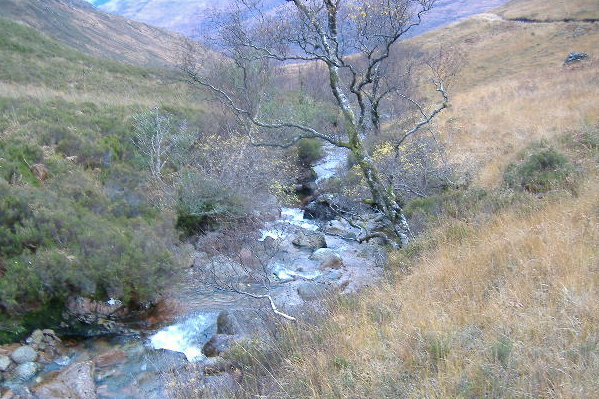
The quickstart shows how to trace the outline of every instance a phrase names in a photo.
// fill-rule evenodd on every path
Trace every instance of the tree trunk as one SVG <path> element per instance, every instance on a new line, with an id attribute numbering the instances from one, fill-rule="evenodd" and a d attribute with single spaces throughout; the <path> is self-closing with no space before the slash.
<path id="1" fill-rule="evenodd" d="M 378 170 L 370 157 L 362 146 L 361 140 L 357 139 L 352 146 L 352 151 L 365 178 L 372 195 L 375 204 L 385 216 L 394 235 L 400 239 L 400 247 L 404 247 L 409 243 L 410 232 L 408 224 L 399 201 L 392 187 L 385 187 L 379 175 Z"/>

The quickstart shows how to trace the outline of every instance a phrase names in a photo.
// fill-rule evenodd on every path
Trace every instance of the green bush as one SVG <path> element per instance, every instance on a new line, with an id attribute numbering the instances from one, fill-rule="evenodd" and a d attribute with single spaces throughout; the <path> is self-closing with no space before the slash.
<path id="1" fill-rule="evenodd" d="M 303 139 L 298 142 L 297 149 L 298 157 L 300 161 L 305 165 L 311 165 L 316 161 L 322 158 L 323 154 L 322 142 L 318 139 Z"/>
<path id="2" fill-rule="evenodd" d="M 244 217 L 247 213 L 249 208 L 249 199 L 240 193 L 234 191 L 223 182 L 203 175 L 197 171 L 186 171 L 182 173 L 177 205 L 177 227 L 187 236 L 204 232 L 212 226 L 216 224 L 230 221 Z"/>
<path id="3" fill-rule="evenodd" d="M 504 180 L 509 187 L 517 189 L 523 189 L 532 193 L 543 193 L 554 189 L 560 187 L 571 173 L 572 169 L 569 165 L 566 157 L 552 148 L 548 148 L 542 145 L 541 148 L 537 149 L 519 162 L 513 163 L 508 166 L 504 175 Z"/>

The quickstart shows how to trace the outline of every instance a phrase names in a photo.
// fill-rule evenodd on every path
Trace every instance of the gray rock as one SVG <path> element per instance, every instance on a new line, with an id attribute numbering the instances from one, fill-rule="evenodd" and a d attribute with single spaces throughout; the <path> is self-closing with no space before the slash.
<path id="1" fill-rule="evenodd" d="M 242 330 L 237 319 L 234 315 L 227 311 L 222 311 L 217 318 L 217 334 L 234 335 L 242 333 Z"/>
<path id="2" fill-rule="evenodd" d="M 223 353 L 230 349 L 231 345 L 239 340 L 239 336 L 220 334 L 216 334 L 204 345 L 203 350 L 204 355 L 208 357 L 213 357 L 218 356 Z"/>
<path id="3" fill-rule="evenodd" d="M 590 57 L 588 53 L 574 51 L 569 54 L 564 61 L 564 65 L 568 65 L 574 63 L 579 62 Z"/>
<path id="4" fill-rule="evenodd" d="M 38 329 L 33 332 L 25 341 L 28 345 L 40 345 L 42 344 L 44 339 L 44 335 L 42 331 Z"/>
<path id="5" fill-rule="evenodd" d="M 325 225 L 324 230 L 326 234 L 333 235 L 341 237 L 345 239 L 351 239 L 356 240 L 360 232 L 359 229 L 353 227 L 345 220 L 332 220 Z"/>
<path id="6" fill-rule="evenodd" d="M 295 246 L 310 248 L 314 249 L 323 248 L 327 247 L 326 239 L 323 233 L 308 231 L 300 231 L 294 238 L 292 242 Z"/>
<path id="7" fill-rule="evenodd" d="M 317 261 L 322 262 L 333 259 L 338 259 L 336 260 L 342 261 L 341 257 L 338 253 L 333 250 L 329 248 L 318 248 L 320 249 L 316 249 L 310 256 L 310 259 L 313 260 Z"/>
<path id="8" fill-rule="evenodd" d="M 34 362 L 26 362 L 18 365 L 13 371 L 12 380 L 20 382 L 25 382 L 29 380 L 34 376 L 35 376 L 39 369 L 39 365 Z"/>
<path id="9" fill-rule="evenodd" d="M 322 284 L 306 283 L 302 283 L 297 289 L 298 294 L 303 300 L 308 301 L 312 300 L 321 299 L 329 293 L 331 288 L 329 286 Z"/>
<path id="10" fill-rule="evenodd" d="M 37 357 L 37 353 L 30 345 L 26 345 L 18 348 L 12 352 L 11 357 L 14 362 L 18 364 L 21 364 L 35 361 Z"/>
<path id="11" fill-rule="evenodd" d="M 64 369 L 53 378 L 34 387 L 33 391 L 38 399 L 97 399 L 96 388 L 93 377 L 94 373 L 94 365 L 92 361 L 87 361 L 73 364 Z"/>
<path id="12" fill-rule="evenodd" d="M 315 200 L 308 203 L 304 208 L 304 218 L 309 219 L 316 219 L 324 221 L 335 219 L 338 215 L 331 205 L 331 199 L 321 196 Z"/>
<path id="13" fill-rule="evenodd" d="M 10 358 L 8 356 L 0 355 L 0 372 L 2 372 L 7 371 L 11 364 L 12 363 Z"/>

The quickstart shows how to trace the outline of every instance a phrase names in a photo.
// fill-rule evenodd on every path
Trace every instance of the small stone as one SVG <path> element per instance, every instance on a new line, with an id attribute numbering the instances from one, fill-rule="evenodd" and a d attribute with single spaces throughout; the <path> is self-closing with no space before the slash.
<path id="1" fill-rule="evenodd" d="M 20 382 L 24 382 L 30 380 L 38 372 L 39 366 L 36 362 L 25 362 L 17 366 L 13 372 L 13 377 L 12 379 Z"/>
<path id="2" fill-rule="evenodd" d="M 38 329 L 33 332 L 25 341 L 28 345 L 32 345 L 36 346 L 42 344 L 44 336 L 43 331 Z"/>
<path id="3" fill-rule="evenodd" d="M 0 355 L 0 372 L 2 372 L 7 371 L 10 366 L 12 362 L 10 358 L 9 357 L 4 355 Z"/>
<path id="4" fill-rule="evenodd" d="M 26 345 L 18 348 L 11 354 L 11 357 L 14 362 L 18 364 L 21 364 L 35 361 L 37 357 L 37 352 L 30 346 Z"/>
<path id="5" fill-rule="evenodd" d="M 569 53 L 565 60 L 564 61 L 564 65 L 567 65 L 572 63 L 579 62 L 585 59 L 589 58 L 589 55 L 583 52 L 580 52 L 574 51 L 570 53 Z"/>

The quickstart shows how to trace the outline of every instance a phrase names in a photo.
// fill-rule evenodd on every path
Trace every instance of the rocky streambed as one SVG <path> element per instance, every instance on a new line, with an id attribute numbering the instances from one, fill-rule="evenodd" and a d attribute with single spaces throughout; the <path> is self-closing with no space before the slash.
<path id="1" fill-rule="evenodd" d="M 374 243 L 359 244 L 356 238 L 359 232 L 343 220 L 305 220 L 303 210 L 283 207 L 277 219 L 265 224 L 248 242 L 236 256 L 204 253 L 201 247 L 195 249 L 192 265 L 181 283 L 174 285 L 152 313 L 139 323 L 122 323 L 123 306 L 119 301 L 97 302 L 82 298 L 72 299 L 68 305 L 71 321 L 88 327 L 91 338 L 82 340 L 60 340 L 52 330 L 35 331 L 24 343 L 0 347 L 0 399 L 61 398 L 135 398 L 167 398 L 173 374 L 181 379 L 196 379 L 195 387 L 210 392 L 233 388 L 240 375 L 221 355 L 235 342 L 252 337 L 263 339 L 274 324 L 286 321 L 273 312 L 273 308 L 289 316 L 298 318 L 317 309 L 321 299 L 332 293 L 347 294 L 373 282 L 381 275 L 385 257 L 385 250 Z M 234 287 L 243 287 L 240 291 L 270 296 L 258 298 L 205 284 L 206 270 L 219 271 L 221 279 L 239 278 Z M 328 178 L 343 157 L 336 153 L 329 154 L 320 165 L 321 172 Z M 257 269 L 261 272 L 261 284 L 256 284 L 247 274 Z M 259 258 L 259 264 L 247 265 Z"/>

